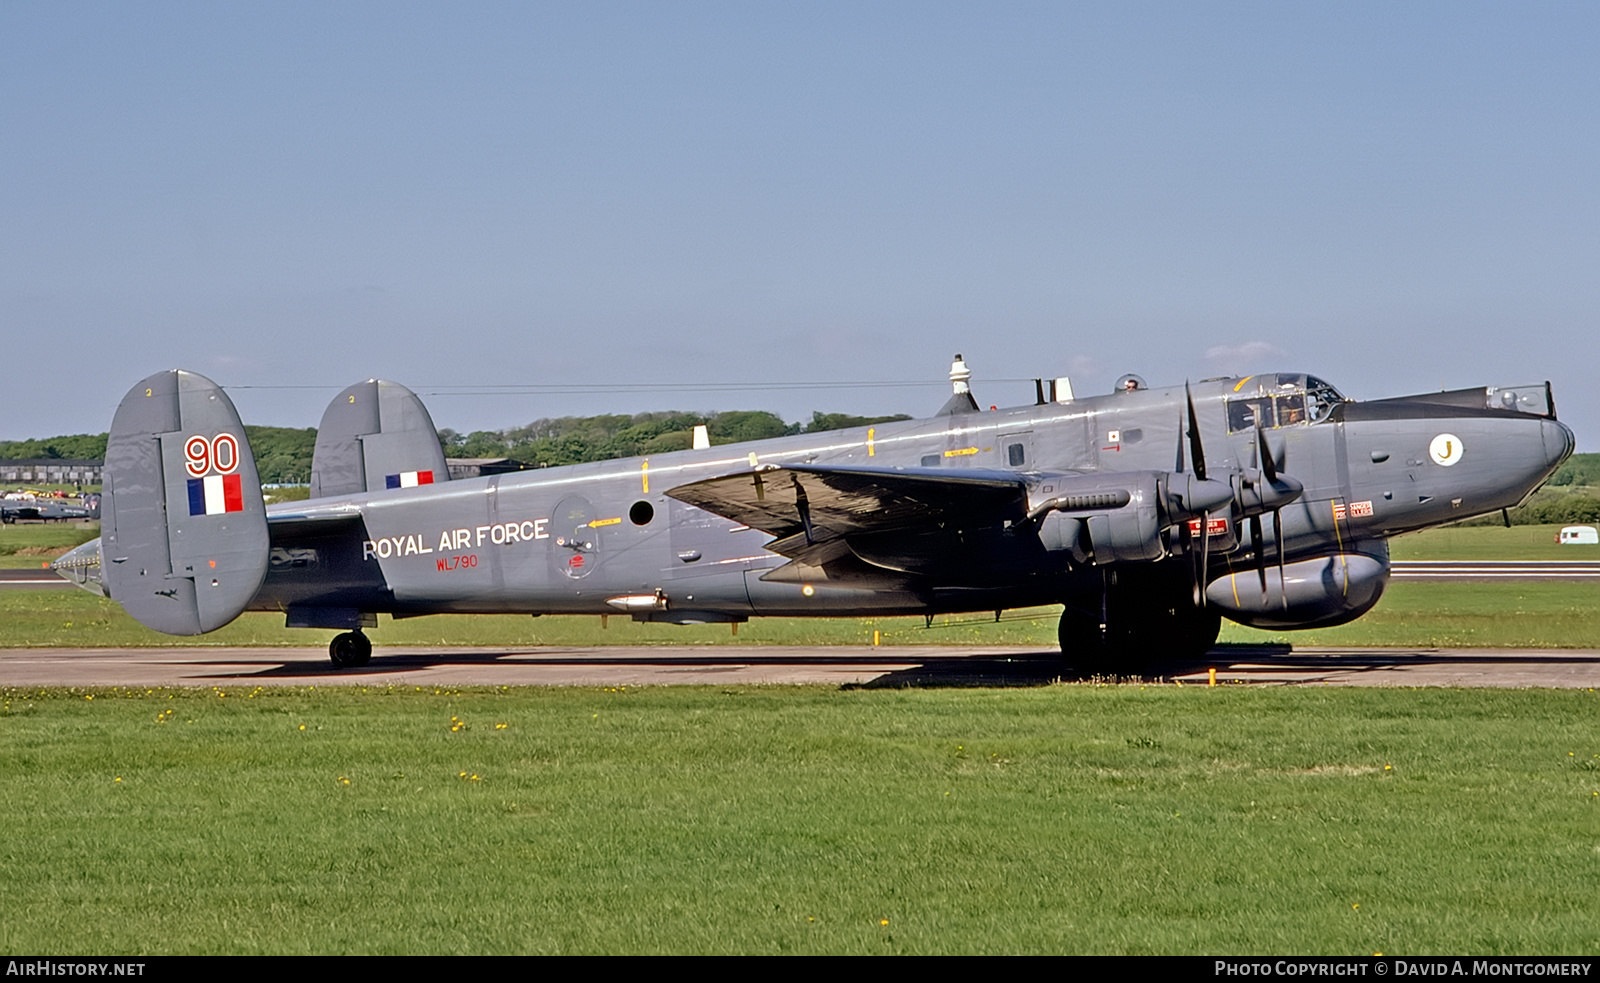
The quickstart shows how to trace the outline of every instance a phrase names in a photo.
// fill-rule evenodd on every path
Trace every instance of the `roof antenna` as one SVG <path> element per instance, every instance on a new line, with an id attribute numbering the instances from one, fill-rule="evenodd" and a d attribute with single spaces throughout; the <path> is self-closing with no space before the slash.
<path id="1" fill-rule="evenodd" d="M 971 372 L 960 353 L 955 353 L 950 372 L 950 379 L 952 383 L 954 394 L 970 393 L 968 382 L 971 376 Z"/>
<path id="2" fill-rule="evenodd" d="M 968 383 L 972 373 L 960 353 L 956 353 L 951 366 L 950 378 L 954 394 L 935 415 L 939 416 L 978 412 L 978 406 L 971 392 Z"/>

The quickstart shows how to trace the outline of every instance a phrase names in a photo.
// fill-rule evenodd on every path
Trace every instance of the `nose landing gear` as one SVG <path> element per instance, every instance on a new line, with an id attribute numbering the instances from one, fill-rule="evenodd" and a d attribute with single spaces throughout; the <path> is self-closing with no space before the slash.
<path id="1" fill-rule="evenodd" d="M 337 668 L 355 668 L 364 666 L 370 661 L 372 645 L 369 639 L 360 630 L 340 633 L 329 643 L 329 652 L 332 663 Z"/>

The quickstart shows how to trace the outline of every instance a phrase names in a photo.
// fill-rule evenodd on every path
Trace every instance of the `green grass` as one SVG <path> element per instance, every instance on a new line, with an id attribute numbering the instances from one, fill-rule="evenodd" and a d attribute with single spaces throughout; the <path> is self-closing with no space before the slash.
<path id="1" fill-rule="evenodd" d="M 1589 581 L 1534 581 L 1491 583 L 1428 583 L 1392 581 L 1375 609 L 1355 621 L 1337 628 L 1289 632 L 1260 631 L 1225 622 L 1220 641 L 1246 643 L 1280 642 L 1301 646 L 1358 646 L 1600 648 L 1600 583 Z"/>
<path id="2" fill-rule="evenodd" d="M 639 624 L 620 614 L 609 617 L 603 629 L 599 616 L 444 615 L 398 620 L 380 615 L 378 627 L 368 632 L 376 645 L 595 646 L 620 645 L 870 645 L 876 629 L 883 645 L 1054 645 L 1058 607 L 1008 613 L 998 625 L 991 615 L 940 616 L 929 630 L 921 617 L 871 618 L 758 618 L 740 626 L 736 637 L 728 625 Z M 0 647 L 248 646 L 325 645 L 337 632 L 285 628 L 283 614 L 249 613 L 213 633 L 192 637 L 169 636 L 142 627 L 113 602 L 81 590 L 0 590 Z"/>
<path id="3" fill-rule="evenodd" d="M 485 645 L 492 646 L 707 645 L 870 645 L 876 629 L 883 645 L 1027 645 L 1048 648 L 1055 646 L 1056 607 L 1008 613 L 999 625 L 984 615 L 939 617 L 926 629 L 922 618 L 832 619 L 760 618 L 741 626 L 736 637 L 727 626 L 682 626 L 635 623 L 623 616 L 612 617 L 605 629 L 594 616 L 473 616 L 445 615 L 395 621 L 384 615 L 370 634 L 377 646 Z M 1225 622 L 1220 640 L 1235 644 L 1287 643 L 1299 646 L 1370 646 L 1600 648 L 1600 585 L 1592 582 L 1424 583 L 1393 582 L 1374 611 L 1346 626 L 1312 631 L 1261 631 Z M 115 604 L 82 591 L 54 590 L 0 591 L 0 647 L 277 646 L 324 645 L 335 632 L 284 628 L 281 614 L 249 613 L 216 632 L 190 638 L 164 635 L 142 627 Z"/>
<path id="4" fill-rule="evenodd" d="M 1056 686 L 1006 690 L 845 690 L 804 687 L 474 690 L 299 689 L 7 691 L 0 719 L 0 814 L 5 891 L 0 894 L 0 948 L 9 953 L 592 953 L 596 952 L 1600 954 L 1600 733 L 1595 692 Z"/>
<path id="5" fill-rule="evenodd" d="M 92 521 L 73 521 L 69 522 L 21 522 L 8 525 L 0 524 L 0 568 L 38 567 L 49 562 L 51 558 L 99 536 L 99 523 Z"/>
<path id="6" fill-rule="evenodd" d="M 1538 525 L 1534 526 L 1446 527 L 1396 537 L 1390 541 L 1392 558 L 1396 560 L 1536 560 L 1591 561 L 1600 560 L 1600 546 L 1559 545 L 1556 540 L 1560 525 Z"/>

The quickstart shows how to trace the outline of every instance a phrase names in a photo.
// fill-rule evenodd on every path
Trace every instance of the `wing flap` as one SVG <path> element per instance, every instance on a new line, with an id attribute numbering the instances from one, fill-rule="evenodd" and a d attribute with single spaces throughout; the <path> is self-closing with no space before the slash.
<path id="1" fill-rule="evenodd" d="M 931 469 L 874 468 L 855 466 L 793 465 L 759 471 L 743 472 L 681 485 L 666 492 L 671 497 L 778 537 L 769 550 L 816 564 L 834 550 L 818 548 L 848 535 L 934 527 L 943 523 L 986 524 L 1020 520 L 1026 516 L 1027 488 L 1021 476 L 1007 472 L 967 471 L 959 474 Z"/>

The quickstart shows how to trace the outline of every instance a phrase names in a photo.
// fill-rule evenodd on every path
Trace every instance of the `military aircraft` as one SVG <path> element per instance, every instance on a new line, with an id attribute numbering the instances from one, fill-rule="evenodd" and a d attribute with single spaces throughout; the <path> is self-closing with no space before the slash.
<path id="1" fill-rule="evenodd" d="M 11 524 L 21 521 L 68 521 L 74 519 L 98 518 L 98 496 L 90 496 L 96 501 L 81 503 L 50 499 L 32 502 L 20 501 L 0 501 L 0 523 Z"/>
<path id="2" fill-rule="evenodd" d="M 443 613 L 622 614 L 647 622 L 738 623 L 756 616 L 855 616 L 985 612 L 1059 603 L 1062 658 L 1080 672 L 1132 672 L 1149 659 L 1197 656 L 1215 643 L 1222 617 L 1261 628 L 1294 629 L 1343 624 L 1377 604 L 1389 575 L 1388 537 L 1519 505 L 1573 452 L 1574 434 L 1556 418 L 1549 385 L 1475 388 L 1356 403 L 1316 376 L 1292 373 L 1213 379 L 1156 389 L 1129 375 L 1109 395 L 1074 397 L 1069 379 L 1037 380 L 1035 404 L 981 411 L 969 388 L 970 369 L 956 356 L 950 399 L 933 418 L 711 447 L 463 480 L 450 480 L 430 414 L 412 391 L 372 379 L 341 391 L 324 413 L 316 442 L 309 501 L 264 506 L 252 454 L 230 398 L 206 377 L 175 369 L 138 382 L 115 410 L 104 473 L 103 536 L 56 561 L 60 574 L 115 600 L 147 627 L 179 636 L 210 632 L 249 610 L 283 611 L 288 626 L 340 630 L 328 649 L 337 667 L 365 665 L 378 613 L 400 618 Z"/>

